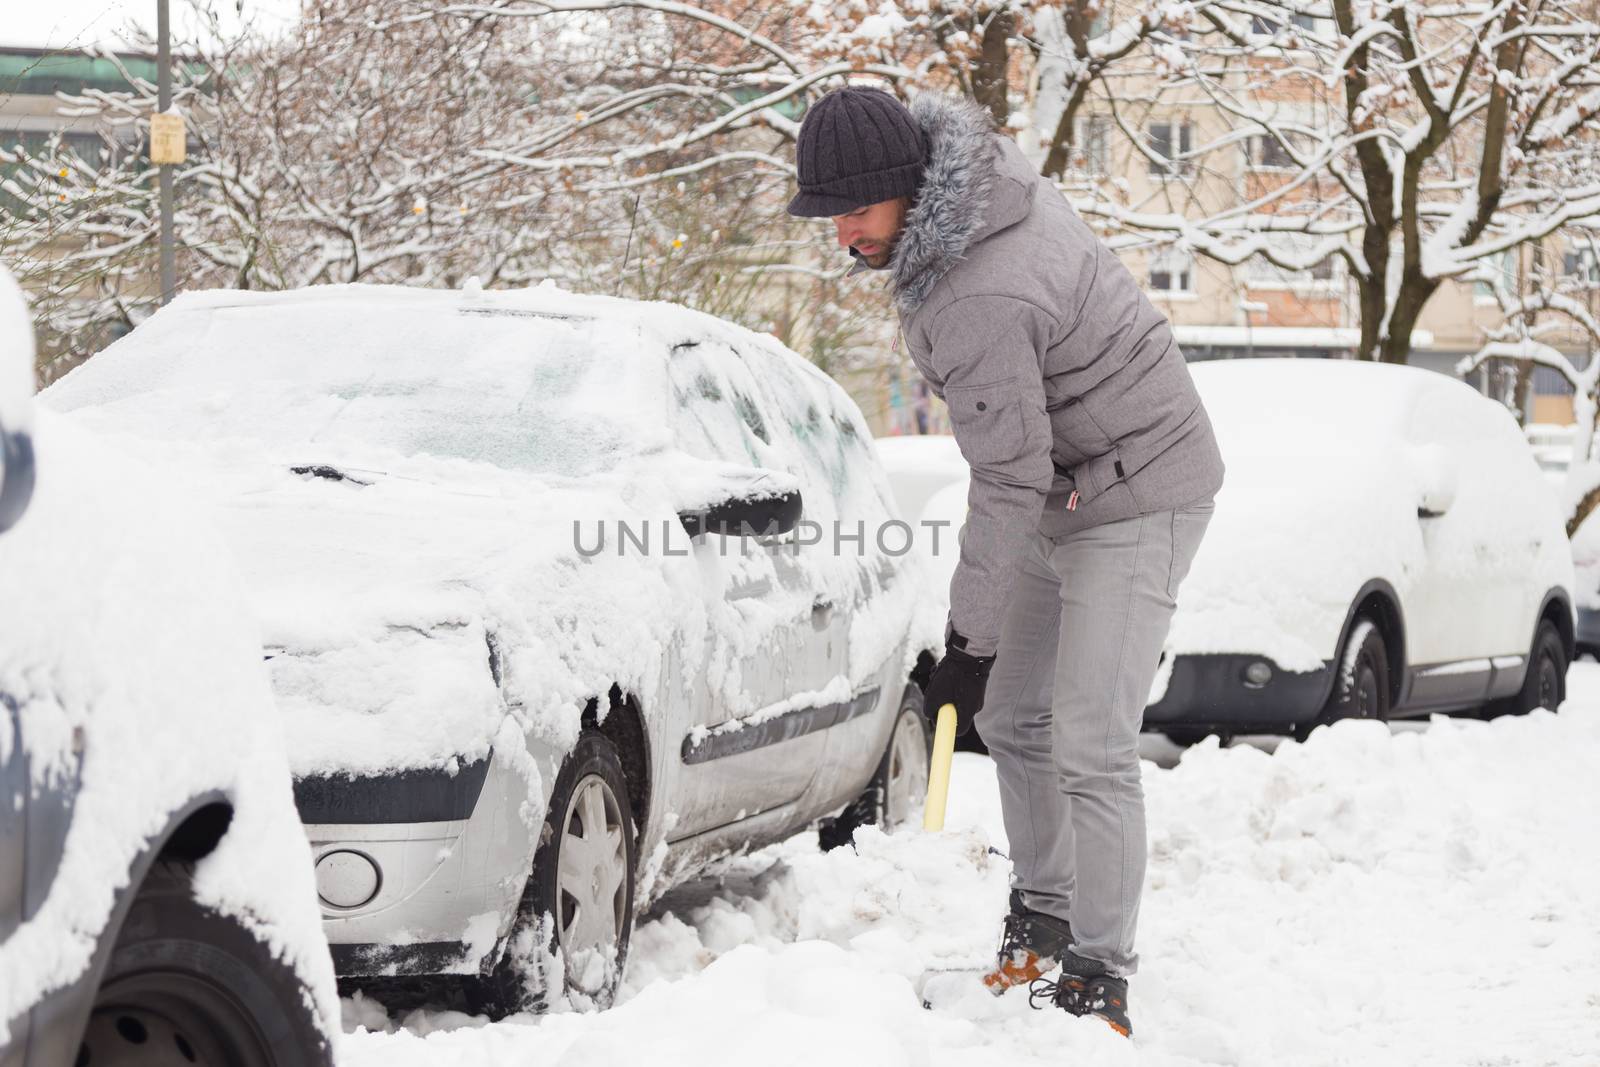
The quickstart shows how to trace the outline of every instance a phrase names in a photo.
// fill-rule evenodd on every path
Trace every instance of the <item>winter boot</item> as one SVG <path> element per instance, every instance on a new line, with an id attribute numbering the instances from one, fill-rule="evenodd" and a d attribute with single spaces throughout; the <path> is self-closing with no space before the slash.
<path id="1" fill-rule="evenodd" d="M 1091 1016 L 1101 1019 L 1125 1037 L 1131 1037 L 1131 1023 L 1128 1011 L 1128 983 L 1126 979 L 1111 976 L 1099 962 L 1065 951 L 1062 963 L 1062 972 L 1057 981 L 1041 979 L 1030 984 L 1030 1005 L 1039 1009 L 1046 1001 L 1076 1016 Z"/>
<path id="2" fill-rule="evenodd" d="M 995 968 L 983 976 L 983 984 L 994 995 L 999 996 L 1012 987 L 1034 981 L 1053 970 L 1071 942 L 1071 930 L 1067 921 L 1028 908 L 1023 904 L 1020 891 L 1012 890 L 1010 897 L 1010 911 L 1005 921 L 1002 941 Z"/>

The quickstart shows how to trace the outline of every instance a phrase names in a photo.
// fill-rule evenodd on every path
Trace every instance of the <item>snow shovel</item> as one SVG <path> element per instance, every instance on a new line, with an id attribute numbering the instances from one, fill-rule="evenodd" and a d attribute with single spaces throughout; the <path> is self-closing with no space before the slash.
<path id="1" fill-rule="evenodd" d="M 944 827 L 946 805 L 957 723 L 957 715 L 955 705 L 946 702 L 938 711 L 929 774 L 924 820 L 924 831 L 941 832 Z"/>
<path id="2" fill-rule="evenodd" d="M 959 1000 L 981 978 L 983 988 L 993 995 L 999 995 L 1012 985 L 1036 975 L 1005 975 L 1005 980 L 997 983 L 994 964 L 987 962 L 969 965 L 935 968 L 925 972 L 914 986 L 924 1009 L 934 1009 L 936 1001 L 950 999 Z M 943 831 L 957 720 L 954 704 L 946 703 L 940 707 L 935 729 L 924 821 L 924 832 Z M 990 852 L 1004 857 L 1004 853 L 991 847 Z"/>
<path id="3" fill-rule="evenodd" d="M 957 718 L 955 706 L 948 702 L 939 708 L 936 721 L 925 805 L 924 832 L 941 832 L 944 826 L 949 780 L 953 756 Z M 971 975 L 977 973 L 973 968 L 940 968 L 925 973 L 915 986 L 924 1008 L 932 1009 L 933 1004 L 930 994 L 926 988 L 929 982 L 953 974 Z"/>

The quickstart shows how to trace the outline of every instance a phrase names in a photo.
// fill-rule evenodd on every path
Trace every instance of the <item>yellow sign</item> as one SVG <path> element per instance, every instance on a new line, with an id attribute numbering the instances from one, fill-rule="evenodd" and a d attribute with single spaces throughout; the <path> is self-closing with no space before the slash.
<path id="1" fill-rule="evenodd" d="M 151 145 L 150 154 L 151 162 L 157 165 L 180 164 L 186 160 L 186 143 L 184 122 L 181 114 L 169 113 L 154 113 L 151 117 Z"/>

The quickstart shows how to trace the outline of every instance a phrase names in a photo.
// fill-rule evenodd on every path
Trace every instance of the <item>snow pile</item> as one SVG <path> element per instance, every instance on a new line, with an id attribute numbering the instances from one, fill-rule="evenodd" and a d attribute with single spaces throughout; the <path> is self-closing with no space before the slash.
<path id="1" fill-rule="evenodd" d="M 1152 852 L 1141 926 L 1142 967 L 1132 987 L 1136 1040 L 1128 1045 L 1098 1022 L 1030 1009 L 1022 990 L 996 1000 L 977 988 L 925 1012 L 916 991 L 923 969 L 982 962 L 991 954 L 1005 904 L 1007 863 L 983 844 L 1004 846 L 991 763 L 959 753 L 946 835 L 859 833 L 856 849 L 818 855 L 805 837 L 730 865 L 720 895 L 644 924 L 636 933 L 624 1004 L 609 1012 L 466 1026 L 464 1017 L 415 1012 L 391 1033 L 355 1031 L 340 1046 L 345 1063 L 393 1066 L 515 1062 L 713 1064 L 782 1063 L 1259 1065 L 1367 1063 L 1455 1066 L 1465 1063 L 1589 1065 L 1600 1042 L 1600 923 L 1591 898 L 1600 870 L 1593 816 L 1600 808 L 1600 667 L 1574 667 L 1575 696 L 1564 711 L 1484 723 L 1435 719 L 1423 733 L 1349 721 L 1275 752 L 1201 745 L 1170 772 L 1146 765 Z M 351 1022 L 386 1025 L 371 1003 L 347 1003 Z"/>
<path id="2" fill-rule="evenodd" d="M 0 945 L 0 1046 L 5 1045 L 5 1023 L 48 992 L 76 979 L 87 966 L 131 865 L 175 812 L 212 790 L 232 799 L 235 815 L 221 844 L 196 869 L 199 899 L 244 922 L 300 975 L 329 1028 L 338 1020 L 332 970 L 319 922 L 309 849 L 294 810 L 281 730 L 233 561 L 207 520 L 146 468 L 118 455 L 61 417 L 40 411 L 37 425 L 38 485 L 29 511 L 0 539 L 0 691 L 16 702 L 34 790 L 69 789 L 82 770 L 63 858 L 42 907 Z M 6 763 L 13 737 L 9 726 L 0 732 L 0 764 Z"/>

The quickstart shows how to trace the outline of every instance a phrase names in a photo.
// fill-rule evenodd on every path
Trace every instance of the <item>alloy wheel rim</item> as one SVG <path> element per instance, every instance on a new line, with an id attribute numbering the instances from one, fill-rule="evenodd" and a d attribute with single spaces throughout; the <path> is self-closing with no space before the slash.
<path id="1" fill-rule="evenodd" d="M 1378 701 L 1378 689 L 1376 673 L 1370 663 L 1363 660 L 1357 683 L 1356 704 L 1356 713 L 1359 718 L 1372 718 L 1376 716 Z"/>
<path id="2" fill-rule="evenodd" d="M 920 715 L 902 714 L 897 723 L 889 754 L 889 770 L 885 796 L 884 829 L 892 829 L 909 821 L 912 817 L 918 802 L 926 796 L 927 779 L 926 737 Z"/>
<path id="3" fill-rule="evenodd" d="M 608 959 L 613 955 L 624 926 L 627 901 L 627 854 L 620 803 L 605 778 L 593 773 L 579 781 L 567 805 L 557 860 L 557 937 L 566 962 L 569 983 L 592 996 L 604 988 L 603 978 L 597 988 L 586 988 L 582 980 L 586 972 L 582 958 L 595 951 Z"/>
<path id="4" fill-rule="evenodd" d="M 1539 667 L 1538 707 L 1555 710 L 1559 703 L 1559 672 L 1552 656 L 1547 652 L 1541 656 Z"/>

